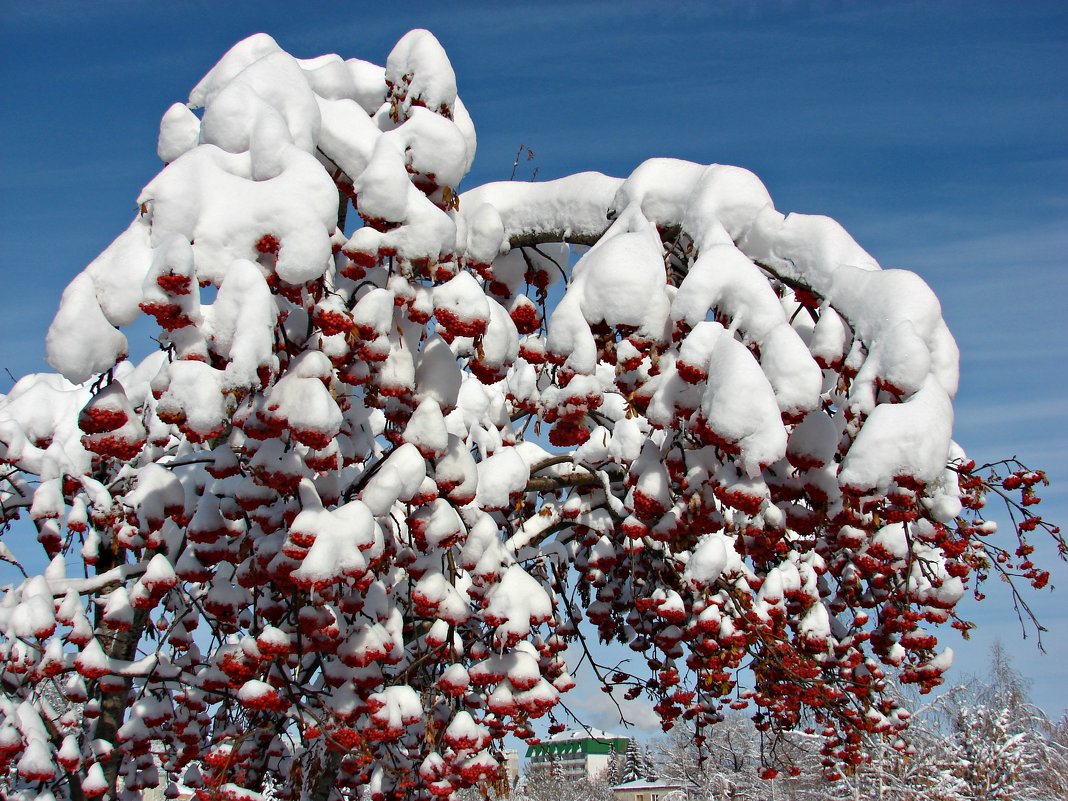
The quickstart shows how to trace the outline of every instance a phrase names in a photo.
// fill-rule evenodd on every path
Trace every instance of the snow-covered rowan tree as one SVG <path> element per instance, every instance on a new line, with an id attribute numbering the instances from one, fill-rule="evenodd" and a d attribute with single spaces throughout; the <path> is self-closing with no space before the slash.
<path id="1" fill-rule="evenodd" d="M 703 729 L 721 719 L 726 704 L 755 706 L 757 727 L 770 735 L 814 717 L 830 760 L 859 760 L 862 732 L 901 730 L 908 714 L 883 692 L 884 664 L 929 689 L 951 663 L 930 628 L 948 622 L 975 572 L 1009 570 L 1040 586 L 1047 576 L 1028 560 L 1027 532 L 1047 525 L 1028 512 L 1042 475 L 1015 465 L 995 489 L 1021 492 L 1017 557 L 994 542 L 978 511 L 992 483 L 950 438 L 958 356 L 934 295 L 916 274 L 881 268 L 834 220 L 777 211 L 760 180 L 743 168 L 652 159 L 624 180 L 590 172 L 543 183 L 502 182 L 458 192 L 475 155 L 475 131 L 442 48 L 425 30 L 402 37 L 383 67 L 330 55 L 300 61 L 263 34 L 238 43 L 162 120 L 157 150 L 165 168 L 139 193 L 133 223 L 65 289 L 46 341 L 53 374 L 24 377 L 0 403 L 3 521 L 29 516 L 49 564 L 42 572 L 21 544 L 3 554 L 31 566 L 0 602 L 0 764 L 6 793 L 81 799 L 182 780 L 206 798 L 441 797 L 497 776 L 503 736 L 533 737 L 530 720 L 550 713 L 573 683 L 562 654 L 589 627 L 644 654 L 649 674 L 600 673 L 599 679 L 653 695 L 666 728 L 681 716 Z M 134 361 L 124 328 L 145 315 L 158 323 L 160 349 Z M 739 694 L 736 676 L 751 669 L 753 690 Z M 52 705 L 45 687 L 58 688 L 69 707 Z"/>

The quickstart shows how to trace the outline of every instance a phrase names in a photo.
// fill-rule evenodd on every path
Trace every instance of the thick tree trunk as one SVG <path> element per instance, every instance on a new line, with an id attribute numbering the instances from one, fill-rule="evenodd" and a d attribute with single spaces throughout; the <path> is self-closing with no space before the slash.
<path id="1" fill-rule="evenodd" d="M 317 776 L 311 778 L 309 790 L 309 801 L 328 801 L 330 795 L 336 784 L 336 780 L 340 769 L 341 755 L 338 751 L 327 751 L 321 762 L 321 770 Z"/>
<path id="2" fill-rule="evenodd" d="M 128 700 L 132 679 L 126 677 L 122 683 L 122 689 L 114 692 L 99 692 L 100 712 L 95 731 L 95 738 L 104 740 L 117 747 L 117 731 L 122 724 L 129 705 Z M 108 652 L 112 659 L 132 661 L 149 616 L 146 610 L 138 610 L 134 616 L 134 622 L 130 629 L 118 632 Z M 102 767 L 111 795 L 115 797 L 121 754 L 117 748 L 102 762 Z"/>
<path id="3" fill-rule="evenodd" d="M 112 798 L 116 797 L 117 781 L 122 754 L 117 749 L 117 732 L 123 723 L 129 705 L 128 700 L 132 679 L 124 677 L 120 690 L 113 692 L 103 692 L 98 682 L 96 689 L 96 695 L 100 703 L 100 712 L 94 731 L 94 739 L 103 740 L 115 747 L 111 754 L 100 763 Z M 124 631 L 117 631 L 106 651 L 110 659 L 132 662 L 148 621 L 148 610 L 136 610 L 131 627 Z M 104 549 L 96 566 L 97 575 L 104 573 L 120 564 L 119 556 L 109 549 Z M 102 608 L 97 604 L 95 627 L 99 633 L 102 623 Z"/>

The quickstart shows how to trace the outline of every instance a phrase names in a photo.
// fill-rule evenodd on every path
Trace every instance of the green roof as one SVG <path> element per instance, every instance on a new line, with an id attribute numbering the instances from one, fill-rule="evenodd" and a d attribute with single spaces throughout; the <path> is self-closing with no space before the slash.
<path id="1" fill-rule="evenodd" d="M 560 740 L 551 740 L 530 746 L 527 753 L 527 759 L 557 755 L 562 756 L 574 754 L 598 754 L 625 753 L 629 743 L 629 739 L 624 737 L 604 739 L 585 737 L 583 738 L 571 738 Z"/>

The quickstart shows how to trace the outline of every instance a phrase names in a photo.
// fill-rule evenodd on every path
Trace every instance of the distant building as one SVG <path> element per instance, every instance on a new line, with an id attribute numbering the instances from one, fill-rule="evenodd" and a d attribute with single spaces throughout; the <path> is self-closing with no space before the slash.
<path id="1" fill-rule="evenodd" d="M 636 780 L 611 787 L 615 801 L 688 801 L 694 797 L 693 787 L 686 783 L 664 780 Z"/>
<path id="2" fill-rule="evenodd" d="M 562 732 L 528 749 L 527 758 L 532 774 L 550 773 L 564 780 L 595 779 L 613 764 L 614 757 L 624 754 L 630 741 L 628 737 L 622 737 L 594 729 Z"/>
<path id="3" fill-rule="evenodd" d="M 519 754 L 517 750 L 513 749 L 506 749 L 502 752 L 504 759 L 505 774 L 509 788 L 514 787 L 519 777 Z"/>

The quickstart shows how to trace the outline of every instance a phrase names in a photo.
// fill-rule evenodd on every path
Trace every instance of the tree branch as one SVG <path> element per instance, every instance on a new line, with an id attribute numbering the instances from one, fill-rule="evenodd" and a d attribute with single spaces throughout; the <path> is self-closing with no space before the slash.
<path id="1" fill-rule="evenodd" d="M 598 242 L 605 231 L 595 233 L 585 232 L 574 232 L 562 230 L 552 231 L 534 231 L 511 235 L 509 239 L 510 248 L 533 247 L 543 244 L 551 244 L 564 243 L 591 246 Z M 606 230 L 608 225 L 606 220 Z"/>

